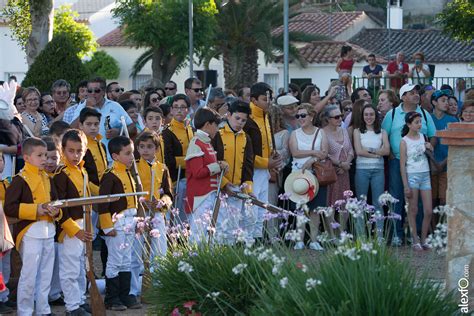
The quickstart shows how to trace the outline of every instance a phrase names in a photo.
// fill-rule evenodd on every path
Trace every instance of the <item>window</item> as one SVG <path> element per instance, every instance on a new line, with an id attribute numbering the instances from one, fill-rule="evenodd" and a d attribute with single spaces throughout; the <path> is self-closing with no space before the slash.
<path id="1" fill-rule="evenodd" d="M 137 76 L 133 78 L 132 87 L 133 87 L 132 89 L 138 90 L 144 86 L 150 83 L 152 76 L 150 75 L 137 75 Z"/>
<path id="2" fill-rule="evenodd" d="M 270 86 L 274 92 L 278 91 L 278 78 L 279 80 L 278 74 L 264 74 L 264 79 L 263 81 L 269 85 L 271 85 Z"/>

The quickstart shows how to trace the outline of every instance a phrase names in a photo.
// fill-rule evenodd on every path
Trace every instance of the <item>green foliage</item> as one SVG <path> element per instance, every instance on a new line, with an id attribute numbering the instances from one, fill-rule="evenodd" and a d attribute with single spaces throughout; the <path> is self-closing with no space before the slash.
<path id="1" fill-rule="evenodd" d="M 288 278 L 288 285 L 284 289 L 279 285 L 279 280 L 275 279 L 264 289 L 260 291 L 260 300 L 253 308 L 251 315 L 382 315 L 454 315 L 458 308 L 452 294 L 445 296 L 444 291 L 439 284 L 422 277 L 416 277 L 415 271 L 407 269 L 408 264 L 393 257 L 383 248 L 379 248 L 377 254 L 365 251 L 359 252 L 360 258 L 355 261 L 341 254 L 327 256 L 320 262 L 319 267 L 309 262 L 306 274 L 296 265 L 285 265 L 281 273 Z M 308 278 L 321 281 L 313 288 L 307 288 Z"/>
<path id="2" fill-rule="evenodd" d="M 151 305 L 152 315 L 170 315 L 173 309 L 177 307 L 183 310 L 183 304 L 190 301 L 197 301 L 197 310 L 204 315 L 225 315 L 248 314 L 253 302 L 257 297 L 257 290 L 265 286 L 267 281 L 266 276 L 262 274 L 264 269 L 271 269 L 270 264 L 263 262 L 259 262 L 257 258 L 245 256 L 243 248 L 216 247 L 212 248 L 205 247 L 195 250 L 188 250 L 176 251 L 158 262 L 153 277 L 153 285 L 147 296 L 147 300 Z M 192 265 L 193 271 L 188 274 L 177 271 L 180 260 Z M 244 261 L 248 266 L 242 274 L 237 275 L 232 272 L 233 268 Z M 220 293 L 214 300 L 211 293 Z M 249 283 L 248 278 L 253 279 Z"/>
<path id="3" fill-rule="evenodd" d="M 146 297 L 151 306 L 151 314 L 168 315 L 176 308 L 183 312 L 185 303 L 194 302 L 193 310 L 204 315 L 370 315 L 453 315 L 457 310 L 457 304 L 452 293 L 446 295 L 440 285 L 424 277 L 416 277 L 415 271 L 407 269 L 408 263 L 401 261 L 394 257 L 383 247 L 372 248 L 372 244 L 358 241 L 348 243 L 338 248 L 339 254 L 330 253 L 319 260 L 308 258 L 298 258 L 295 253 L 285 248 L 272 247 L 274 249 L 256 248 L 222 247 L 211 248 L 205 247 L 190 251 L 175 252 L 160 260 L 153 276 L 153 285 Z M 188 273 L 178 270 L 183 261 L 194 270 Z M 234 273 L 233 268 L 243 263 L 248 265 L 239 274 Z"/>
<path id="4" fill-rule="evenodd" d="M 188 1 L 162 0 L 158 1 L 140 0 L 122 0 L 117 2 L 117 7 L 112 11 L 115 18 L 119 20 L 125 35 L 129 41 L 138 47 L 145 47 L 150 48 L 152 53 L 146 54 L 147 59 L 144 61 L 154 60 L 155 64 L 152 68 L 154 75 L 162 80 L 167 77 L 171 77 L 174 72 L 185 64 L 188 52 Z M 215 0 L 193 0 L 193 18 L 194 26 L 193 39 L 195 52 L 200 56 L 212 40 L 216 23 L 214 17 L 217 12 Z M 137 63 L 132 75 L 136 74 L 146 62 Z"/>
<path id="5" fill-rule="evenodd" d="M 78 48 L 78 57 L 81 58 L 89 56 L 96 51 L 97 45 L 92 31 L 84 24 L 76 22 L 74 19 L 80 16 L 78 13 L 71 10 L 71 5 L 63 5 L 56 9 L 55 8 L 54 19 L 53 36 L 63 33 L 67 35 L 71 40 L 74 46 Z"/>
<path id="6" fill-rule="evenodd" d="M 111 56 L 104 51 L 98 51 L 93 54 L 91 59 L 85 62 L 84 64 L 92 78 L 97 76 L 102 77 L 106 79 L 117 79 L 120 73 L 120 69 L 117 61 Z"/>
<path id="7" fill-rule="evenodd" d="M 474 31 L 473 27 L 474 23 L 474 2 L 471 0 L 454 0 L 447 3 L 442 13 L 438 14 L 439 23 L 443 28 L 444 32 L 449 34 L 456 39 L 462 41 L 470 42 L 474 40 Z"/>
<path id="8" fill-rule="evenodd" d="M 8 0 L 7 4 L 4 9 L 2 13 L 8 18 L 9 25 L 12 33 L 12 38 L 17 41 L 20 46 L 25 50 L 28 40 L 28 38 L 31 32 L 31 18 L 29 10 L 29 4 L 27 0 Z"/>
<path id="9" fill-rule="evenodd" d="M 73 19 L 79 16 L 77 12 L 71 10 L 71 5 L 65 5 L 55 9 L 54 13 L 53 36 L 63 33 L 67 34 L 78 49 L 78 55 L 80 58 L 91 55 L 96 50 L 97 46 L 94 36 L 91 30 L 84 24 L 77 22 Z M 9 0 L 2 13 L 8 18 L 13 37 L 24 50 L 28 42 L 28 38 L 31 32 L 31 23 L 30 6 L 28 0 Z"/>
<path id="10" fill-rule="evenodd" d="M 72 86 L 76 86 L 82 80 L 88 78 L 88 73 L 85 67 L 77 55 L 79 50 L 71 43 L 71 39 L 63 34 L 59 34 L 53 38 L 53 40 L 47 44 L 46 48 L 40 53 L 28 71 L 25 78 L 22 83 L 22 86 L 35 86 L 41 91 L 49 91 L 53 82 L 58 79 L 64 79 L 69 82 Z"/>

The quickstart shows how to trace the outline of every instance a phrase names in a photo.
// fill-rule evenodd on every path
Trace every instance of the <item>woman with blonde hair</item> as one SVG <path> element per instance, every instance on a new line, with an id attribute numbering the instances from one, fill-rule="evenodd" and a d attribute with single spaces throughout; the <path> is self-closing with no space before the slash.
<path id="1" fill-rule="evenodd" d="M 312 166 L 314 162 L 326 159 L 328 154 L 328 144 L 325 132 L 314 125 L 314 119 L 317 113 L 311 104 L 305 103 L 298 106 L 296 117 L 300 123 L 301 127 L 292 132 L 289 143 L 291 154 L 293 158 L 292 171 L 303 170 L 306 172 L 312 172 Z M 327 186 L 321 186 L 316 196 L 307 202 L 311 241 L 309 245 L 310 249 L 319 251 L 324 250 L 316 239 L 319 231 L 320 217 L 316 209 L 321 206 L 326 206 L 326 198 Z M 295 249 L 300 250 L 305 248 L 304 239 L 304 229 L 300 240 L 295 244 Z"/>

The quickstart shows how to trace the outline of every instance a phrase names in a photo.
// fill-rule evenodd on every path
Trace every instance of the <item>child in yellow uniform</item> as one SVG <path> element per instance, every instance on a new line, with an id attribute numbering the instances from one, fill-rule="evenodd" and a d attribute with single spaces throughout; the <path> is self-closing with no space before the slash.
<path id="1" fill-rule="evenodd" d="M 22 145 L 23 155 L 25 162 L 25 167 L 13 179 L 11 184 L 7 189 L 5 203 L 5 212 L 7 216 L 19 219 L 14 229 L 14 237 L 16 246 L 20 253 L 23 264 L 18 285 L 17 309 L 19 315 L 32 315 L 34 311 L 38 314 L 50 314 L 51 310 L 48 302 L 48 298 L 54 262 L 54 242 L 55 230 L 54 219 L 60 219 L 61 214 L 58 208 L 50 206 L 49 202 L 57 199 L 56 192 L 51 180 L 45 172 L 47 148 L 45 142 L 35 137 L 31 137 L 25 140 Z"/>

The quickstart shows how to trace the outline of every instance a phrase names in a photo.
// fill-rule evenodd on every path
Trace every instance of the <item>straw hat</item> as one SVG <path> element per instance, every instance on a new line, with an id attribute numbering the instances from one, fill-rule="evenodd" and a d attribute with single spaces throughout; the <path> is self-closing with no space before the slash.
<path id="1" fill-rule="evenodd" d="M 294 202 L 298 204 L 304 204 L 312 200 L 316 195 L 319 189 L 319 185 L 317 179 L 311 172 L 307 170 L 303 172 L 302 170 L 298 170 L 292 172 L 287 178 L 284 184 L 284 189 L 286 194 L 289 194 L 289 199 Z"/>

